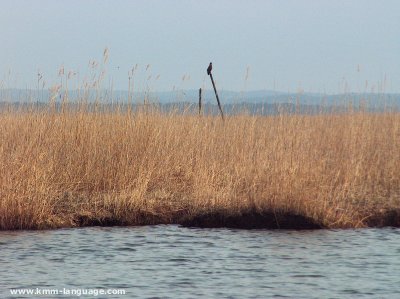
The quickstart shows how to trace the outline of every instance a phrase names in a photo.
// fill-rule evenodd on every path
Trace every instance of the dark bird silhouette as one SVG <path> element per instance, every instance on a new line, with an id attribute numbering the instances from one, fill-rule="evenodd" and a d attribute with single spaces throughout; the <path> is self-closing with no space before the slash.
<path id="1" fill-rule="evenodd" d="M 212 63 L 211 61 L 207 69 L 207 74 L 210 75 L 212 70 Z"/>

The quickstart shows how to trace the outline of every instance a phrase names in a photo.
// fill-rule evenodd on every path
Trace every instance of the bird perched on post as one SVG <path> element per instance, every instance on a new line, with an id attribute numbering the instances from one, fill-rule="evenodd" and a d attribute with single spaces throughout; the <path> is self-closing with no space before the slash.
<path id="1" fill-rule="evenodd" d="M 210 75 L 212 70 L 212 63 L 211 61 L 207 69 L 207 74 Z"/>

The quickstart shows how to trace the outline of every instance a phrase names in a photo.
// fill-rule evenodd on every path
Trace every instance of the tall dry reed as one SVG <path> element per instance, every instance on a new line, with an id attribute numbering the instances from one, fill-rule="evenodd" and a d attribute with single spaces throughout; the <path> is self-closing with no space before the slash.
<path id="1" fill-rule="evenodd" d="M 27 112 L 8 110 L 0 113 L 0 229 L 49 228 L 99 223 L 106 219 L 116 224 L 177 223 L 182 215 L 199 215 L 216 211 L 229 215 L 237 215 L 250 210 L 288 212 L 309 217 L 327 227 L 363 227 L 375 214 L 400 206 L 400 113 L 369 113 L 365 112 L 322 115 L 280 115 L 267 117 L 243 115 L 227 117 L 224 123 L 218 117 L 124 111 L 104 112 L 100 113 L 65 109 L 61 112 L 35 110 Z"/>

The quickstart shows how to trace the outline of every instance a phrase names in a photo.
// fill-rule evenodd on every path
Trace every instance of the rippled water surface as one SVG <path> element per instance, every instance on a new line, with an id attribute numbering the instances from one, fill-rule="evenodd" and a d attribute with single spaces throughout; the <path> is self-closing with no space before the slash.
<path id="1" fill-rule="evenodd" d="M 18 298 L 10 294 L 9 288 L 122 288 L 126 290 L 126 296 L 97 296 L 96 298 L 265 298 L 273 297 L 306 298 L 400 298 L 400 229 L 329 230 L 307 231 L 277 231 L 259 230 L 255 231 L 220 229 L 190 229 L 177 226 L 150 226 L 146 227 L 85 228 L 48 231 L 0 232 L 0 297 Z M 63 296 L 52 296 L 57 299 Z"/>

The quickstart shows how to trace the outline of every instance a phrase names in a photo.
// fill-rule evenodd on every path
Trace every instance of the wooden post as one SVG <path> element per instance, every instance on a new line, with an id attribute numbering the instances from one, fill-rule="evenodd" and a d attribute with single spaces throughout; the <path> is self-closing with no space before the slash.
<path id="1" fill-rule="evenodd" d="M 202 90 L 200 87 L 199 92 L 199 115 L 201 115 L 202 103 Z"/>
<path id="2" fill-rule="evenodd" d="M 211 71 L 210 74 L 209 73 L 211 79 L 214 90 L 216 97 L 218 105 L 221 115 L 221 116 L 224 121 L 224 117 L 221 105 L 219 99 L 216 88 L 213 78 Z"/>

